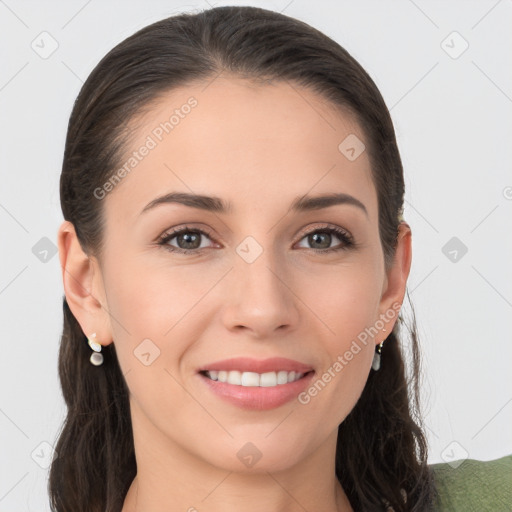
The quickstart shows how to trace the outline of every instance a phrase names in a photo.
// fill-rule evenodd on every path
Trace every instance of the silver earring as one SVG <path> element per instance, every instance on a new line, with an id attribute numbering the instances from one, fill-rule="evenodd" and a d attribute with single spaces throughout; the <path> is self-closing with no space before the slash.
<path id="1" fill-rule="evenodd" d="M 96 333 L 92 333 L 91 337 L 87 337 L 89 345 L 94 352 L 90 355 L 90 361 L 93 365 L 98 366 L 102 364 L 104 360 L 103 356 L 101 353 L 102 345 L 95 341 Z"/>
<path id="2" fill-rule="evenodd" d="M 372 364 L 372 369 L 377 372 L 380 368 L 381 364 L 381 352 L 383 344 L 383 342 L 382 342 L 378 345 L 377 345 Z"/>

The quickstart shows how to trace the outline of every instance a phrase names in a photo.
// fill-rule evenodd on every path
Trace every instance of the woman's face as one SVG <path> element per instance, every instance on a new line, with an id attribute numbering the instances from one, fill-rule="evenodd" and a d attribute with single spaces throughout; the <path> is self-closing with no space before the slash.
<path id="1" fill-rule="evenodd" d="M 369 374 L 375 348 L 392 329 L 398 312 L 392 305 L 402 301 L 408 270 L 408 237 L 402 239 L 398 251 L 404 256 L 392 274 L 386 274 L 379 236 L 377 200 L 363 134 L 352 118 L 339 112 L 312 91 L 284 82 L 258 86 L 240 79 L 221 77 L 209 82 L 173 90 L 163 96 L 138 122 L 117 183 L 104 186 L 93 199 L 103 201 L 106 216 L 104 257 L 96 270 L 92 294 L 102 301 L 94 329 L 100 342 L 113 340 L 129 390 L 135 441 L 154 461 L 179 454 L 233 471 L 277 470 L 293 466 L 327 444 L 332 452 L 339 426 L 358 400 Z M 211 369 L 236 372 L 219 375 L 233 382 L 265 383 L 269 386 L 244 386 L 214 381 L 199 371 Z M 216 197 L 211 199 L 150 203 L 170 193 Z M 328 206 L 307 202 L 312 198 L 344 193 L 345 200 Z M 276 384 L 273 378 L 293 380 L 290 369 L 307 374 L 296 383 Z M 187 232 L 159 242 L 169 231 L 186 228 Z M 282 357 L 291 361 L 270 361 L 268 366 L 257 366 L 262 360 Z M 249 358 L 244 367 L 240 361 L 216 363 L 235 358 Z M 342 236 L 324 231 L 327 227 L 341 230 Z"/>

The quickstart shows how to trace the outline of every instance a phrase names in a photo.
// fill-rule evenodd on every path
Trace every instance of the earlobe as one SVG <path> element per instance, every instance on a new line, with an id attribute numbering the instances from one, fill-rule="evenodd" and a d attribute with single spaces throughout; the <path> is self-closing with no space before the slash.
<path id="1" fill-rule="evenodd" d="M 57 238 L 64 290 L 69 307 L 77 320 L 86 336 L 96 331 L 98 340 L 103 345 L 111 344 L 111 335 L 108 329 L 106 309 L 102 303 L 103 291 L 99 289 L 103 285 L 99 285 L 92 259 L 84 252 L 77 237 L 75 229 L 72 223 L 68 221 L 64 221 L 59 228 Z"/>
<path id="2" fill-rule="evenodd" d="M 398 312 L 405 296 L 407 281 L 409 276 L 412 259 L 412 234 L 410 226 L 403 220 L 399 226 L 399 230 L 397 238 L 397 245 L 393 262 L 391 267 L 387 272 L 385 282 L 385 288 L 382 295 L 379 309 L 381 317 L 385 316 L 388 321 L 386 328 L 386 333 L 390 333 L 398 317 Z"/>

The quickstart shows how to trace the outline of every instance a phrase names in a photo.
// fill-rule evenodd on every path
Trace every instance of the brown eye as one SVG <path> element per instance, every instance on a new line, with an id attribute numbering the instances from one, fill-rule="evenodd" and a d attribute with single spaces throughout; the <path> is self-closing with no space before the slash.
<path id="1" fill-rule="evenodd" d="M 324 253 L 328 252 L 348 249 L 355 245 L 350 235 L 342 229 L 333 227 L 326 227 L 324 228 L 316 229 L 306 234 L 302 240 L 306 239 L 311 249 Z M 332 247 L 331 246 L 333 239 L 338 238 L 342 242 L 336 246 Z"/>
<path id="2" fill-rule="evenodd" d="M 201 234 L 196 232 L 187 232 L 176 235 L 172 238 L 176 238 L 177 244 L 179 248 L 187 250 L 190 249 L 196 249 L 200 247 L 201 243 Z M 184 246 L 183 248 L 182 243 Z"/>
<path id="3" fill-rule="evenodd" d="M 202 246 L 202 237 L 210 238 L 209 234 L 202 230 L 195 228 L 193 229 L 187 227 L 164 234 L 158 242 L 158 245 L 163 246 L 167 249 L 173 252 L 188 253 L 199 252 L 208 246 Z M 168 243 L 175 239 L 175 245 Z"/>
<path id="4" fill-rule="evenodd" d="M 330 233 L 322 232 L 315 232 L 315 233 L 308 235 L 308 239 L 309 243 L 314 247 L 311 248 L 320 249 L 326 249 L 330 247 L 332 236 Z"/>

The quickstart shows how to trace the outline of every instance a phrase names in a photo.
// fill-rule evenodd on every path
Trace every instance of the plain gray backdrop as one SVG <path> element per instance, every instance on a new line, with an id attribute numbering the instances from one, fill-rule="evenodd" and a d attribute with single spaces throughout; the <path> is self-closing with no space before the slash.
<path id="1" fill-rule="evenodd" d="M 361 63 L 378 85 L 392 114 L 405 171 L 406 187 L 405 217 L 413 231 L 413 263 L 408 286 L 417 315 L 424 367 L 422 394 L 431 462 L 454 462 L 468 458 L 488 460 L 512 453 L 512 388 L 510 384 L 512 309 L 512 115 L 512 4 L 511 0 L 451 1 L 402 0 L 390 1 L 335 1 L 278 0 L 243 2 L 218 2 L 210 5 L 253 5 L 279 11 L 309 23 L 340 43 Z M 72 105 L 84 80 L 109 49 L 142 27 L 175 13 L 210 8 L 207 1 L 32 1 L 0 0 L 0 173 L 1 269 L 0 280 L 1 344 L 0 373 L 0 512 L 49 511 L 46 487 L 48 458 L 65 414 L 57 373 L 57 356 L 62 324 L 62 294 L 61 270 L 56 249 L 56 232 L 62 220 L 58 187 L 67 124 Z"/>

